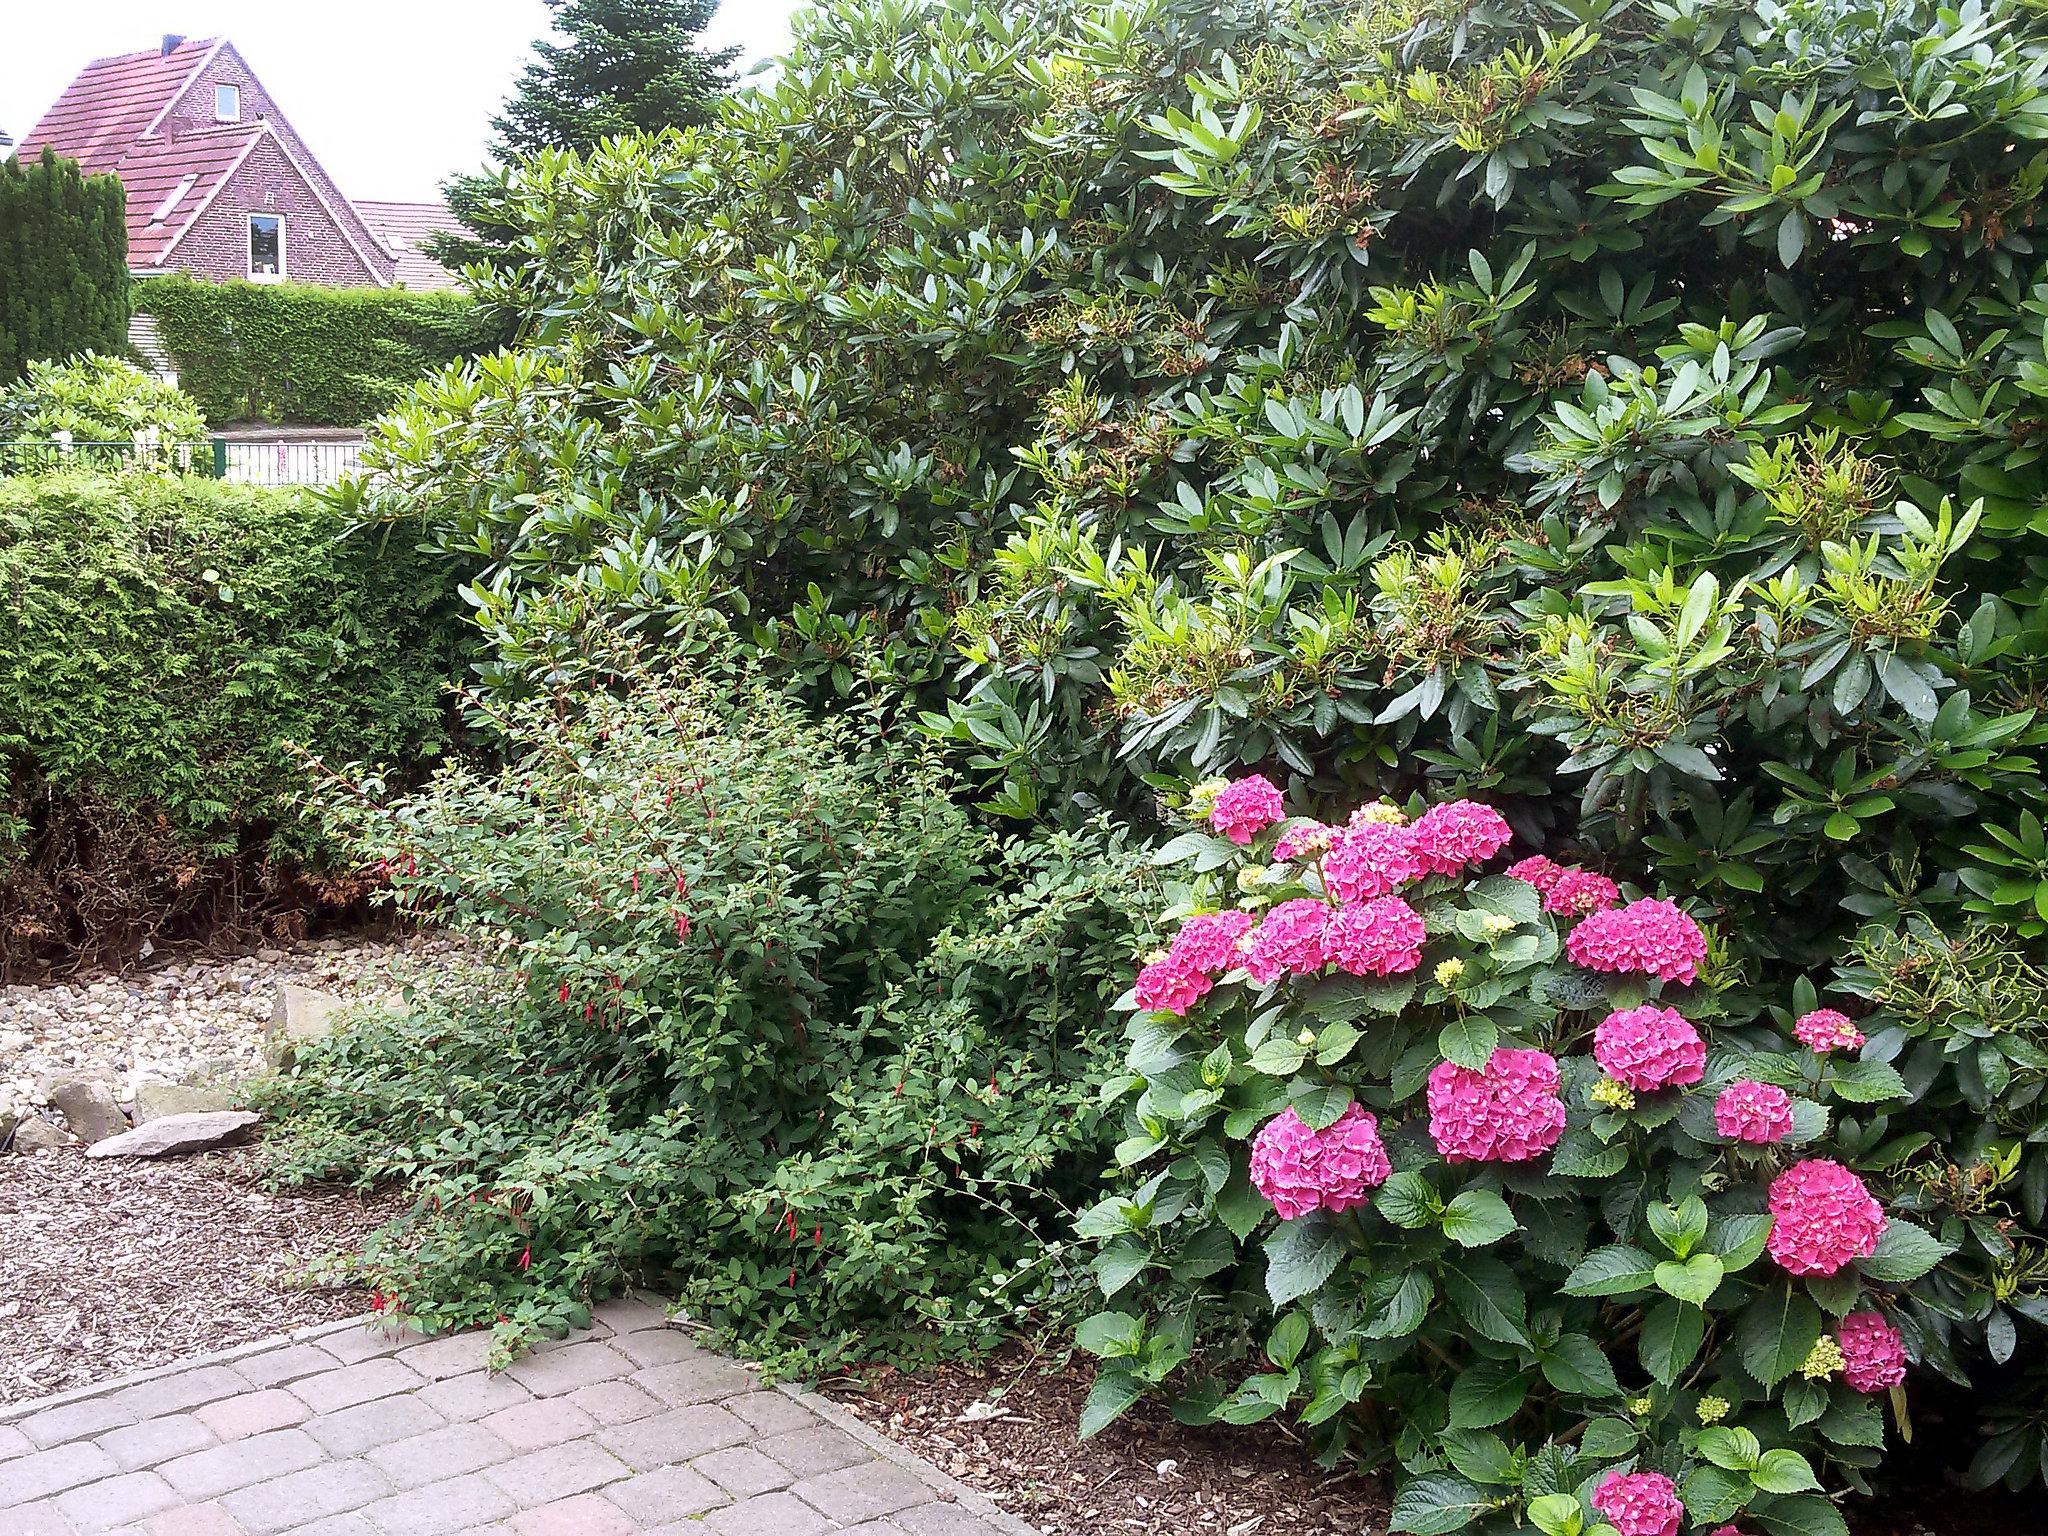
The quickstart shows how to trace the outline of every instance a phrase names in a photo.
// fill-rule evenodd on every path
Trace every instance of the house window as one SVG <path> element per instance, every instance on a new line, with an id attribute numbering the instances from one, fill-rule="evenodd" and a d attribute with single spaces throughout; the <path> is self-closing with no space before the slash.
<path id="1" fill-rule="evenodd" d="M 241 118 L 241 94 L 238 85 L 224 84 L 215 87 L 215 112 L 216 120 L 224 123 L 239 122 Z"/>
<path id="2" fill-rule="evenodd" d="M 252 212 L 249 216 L 249 275 L 253 281 L 281 281 L 285 276 L 284 222 L 282 215 Z"/>

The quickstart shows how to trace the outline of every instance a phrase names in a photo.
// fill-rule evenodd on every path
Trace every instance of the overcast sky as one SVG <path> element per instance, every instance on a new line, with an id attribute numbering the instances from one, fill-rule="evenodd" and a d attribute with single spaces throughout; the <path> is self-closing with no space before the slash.
<path id="1" fill-rule="evenodd" d="M 481 165 L 494 115 L 547 23 L 543 0 L 344 0 L 338 4 L 310 4 L 300 0 L 0 0 L 0 127 L 19 140 L 87 61 L 157 46 L 165 32 L 230 37 L 343 191 L 354 199 L 431 199 L 446 176 Z M 788 39 L 788 15 L 802 0 L 724 0 L 706 41 L 742 46 L 741 66 L 781 51 Z"/>

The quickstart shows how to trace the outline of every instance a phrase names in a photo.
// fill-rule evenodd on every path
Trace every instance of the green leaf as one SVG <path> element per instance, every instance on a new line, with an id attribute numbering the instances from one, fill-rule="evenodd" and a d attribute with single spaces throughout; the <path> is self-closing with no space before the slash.
<path id="1" fill-rule="evenodd" d="M 1737 1326 L 1738 1349 L 1744 1366 L 1766 1386 L 1773 1386 L 1799 1369 L 1822 1334 L 1823 1319 L 1820 1309 L 1807 1297 L 1783 1283 L 1760 1295 L 1743 1310 Z"/>
<path id="2" fill-rule="evenodd" d="M 1908 1088 L 1897 1071 L 1886 1063 L 1862 1060 L 1844 1063 L 1830 1068 L 1826 1080 L 1828 1085 L 1839 1098 L 1852 1103 L 1881 1103 L 1908 1097 Z"/>
<path id="3" fill-rule="evenodd" d="M 1647 1311 L 1638 1343 L 1639 1357 L 1644 1368 L 1659 1382 L 1668 1386 L 1675 1384 L 1697 1355 L 1705 1336 L 1706 1314 L 1700 1307 L 1674 1300 L 1659 1301 Z"/>
<path id="4" fill-rule="evenodd" d="M 1443 1264 L 1441 1276 L 1445 1291 L 1464 1323 L 1482 1337 L 1499 1342 L 1526 1345 L 1526 1297 L 1513 1271 L 1496 1258 L 1476 1254 Z"/>
<path id="5" fill-rule="evenodd" d="M 1744 1508 L 1753 1491 L 1746 1475 L 1710 1465 L 1697 1468 L 1686 1477 L 1682 1492 L 1682 1501 L 1694 1525 L 1703 1530 L 1731 1519 Z"/>
<path id="6" fill-rule="evenodd" d="M 1539 1354 L 1539 1362 L 1545 1379 L 1558 1391 L 1589 1397 L 1609 1397 L 1620 1394 L 1620 1387 L 1608 1358 L 1596 1343 L 1583 1336 L 1566 1334 L 1550 1349 Z"/>
<path id="7" fill-rule="evenodd" d="M 1267 1342 L 1266 1354 L 1275 1366 L 1284 1371 L 1293 1366 L 1310 1338 L 1311 1325 L 1309 1319 L 1302 1311 L 1294 1310 L 1283 1315 L 1273 1329 Z"/>
<path id="8" fill-rule="evenodd" d="M 1467 1189 L 1453 1198 L 1442 1214 L 1441 1225 L 1444 1234 L 1465 1248 L 1482 1247 L 1496 1242 L 1518 1229 L 1519 1224 L 1500 1195 L 1489 1190 Z"/>
<path id="9" fill-rule="evenodd" d="M 1461 1428 L 1489 1428 L 1505 1421 L 1519 1411 L 1525 1400 L 1530 1382 L 1530 1373 L 1511 1362 L 1479 1358 L 1459 1371 L 1452 1385 L 1449 1401 L 1449 1424 Z"/>
<path id="10" fill-rule="evenodd" d="M 1335 1270 L 1346 1249 L 1340 1232 L 1317 1213 L 1283 1223 L 1264 1246 L 1268 1257 L 1267 1284 L 1269 1298 L 1277 1308 L 1319 1288 Z"/>
<path id="11" fill-rule="evenodd" d="M 1631 1294 L 1656 1285 L 1657 1261 L 1645 1251 L 1626 1245 L 1611 1245 L 1590 1252 L 1570 1273 L 1561 1288 L 1566 1295 L 1586 1297 L 1607 1297 Z"/>
<path id="12" fill-rule="evenodd" d="M 1955 1250 L 1955 1245 L 1944 1242 L 1910 1223 L 1894 1218 L 1888 1224 L 1871 1256 L 1856 1261 L 1857 1270 L 1870 1279 L 1889 1284 L 1903 1284 L 1919 1279 Z"/>
<path id="13" fill-rule="evenodd" d="M 1145 1325 L 1139 1318 L 1120 1311 L 1106 1311 L 1092 1316 L 1082 1322 L 1076 1330 L 1076 1343 L 1092 1354 L 1105 1359 L 1125 1358 L 1136 1355 L 1142 1346 Z"/>
<path id="14" fill-rule="evenodd" d="M 1758 1489 L 1773 1494 L 1790 1494 L 1818 1490 L 1821 1484 L 1805 1457 L 1790 1449 L 1780 1448 L 1764 1452 L 1751 1475 L 1753 1482 Z"/>
<path id="15" fill-rule="evenodd" d="M 1085 1402 L 1079 1421 L 1079 1438 L 1086 1439 L 1099 1432 L 1123 1413 L 1144 1394 L 1143 1384 L 1132 1375 L 1122 1372 L 1106 1372 L 1098 1374 Z"/>
<path id="16" fill-rule="evenodd" d="M 1412 1479 L 1399 1489 L 1389 1518 L 1389 1532 L 1406 1532 L 1416 1536 L 1451 1536 L 1468 1528 L 1506 1500 L 1504 1495 L 1489 1492 L 1471 1481 L 1448 1472 L 1434 1472 Z"/>
<path id="17" fill-rule="evenodd" d="M 1434 1284 L 1427 1273 L 1419 1269 L 1410 1269 L 1403 1277 L 1388 1303 L 1363 1331 L 1367 1338 L 1401 1338 L 1419 1328 L 1426 1317 L 1429 1305 L 1435 1294 Z"/>
<path id="18" fill-rule="evenodd" d="M 1730 1426 L 1716 1426 L 1701 1430 L 1697 1440 L 1699 1452 L 1706 1460 L 1723 1469 L 1747 1473 L 1757 1466 L 1762 1455 L 1762 1447 L 1756 1435 L 1746 1428 Z"/>
<path id="19" fill-rule="evenodd" d="M 1420 1172 L 1406 1171 L 1392 1174 L 1382 1185 L 1374 1198 L 1374 1204 L 1384 1218 L 1396 1226 L 1408 1229 L 1417 1229 L 1433 1225 L 1443 1207 L 1434 1189 Z"/>
<path id="20" fill-rule="evenodd" d="M 1299 1119 L 1312 1130 L 1322 1130 L 1335 1123 L 1352 1101 L 1353 1096 L 1350 1088 L 1336 1084 L 1323 1084 L 1298 1080 L 1290 1087 L 1289 1104 Z"/>
<path id="21" fill-rule="evenodd" d="M 1667 1294 L 1700 1307 L 1704 1307 L 1724 1278 L 1725 1269 L 1718 1255 L 1696 1253 L 1682 1263 L 1670 1260 L 1657 1263 L 1654 1274 L 1657 1286 Z"/>
<path id="22" fill-rule="evenodd" d="M 1817 1495 L 1803 1494 L 1758 1505 L 1750 1511 L 1748 1518 L 1761 1526 L 1768 1536 L 1849 1536 L 1847 1525 L 1840 1511 L 1830 1500 Z"/>
<path id="23" fill-rule="evenodd" d="M 1486 1066 L 1498 1045 L 1498 1030 L 1493 1021 L 1484 1014 L 1468 1013 L 1453 1019 L 1442 1028 L 1438 1037 L 1439 1049 L 1445 1058 L 1462 1067 L 1479 1070 Z"/>

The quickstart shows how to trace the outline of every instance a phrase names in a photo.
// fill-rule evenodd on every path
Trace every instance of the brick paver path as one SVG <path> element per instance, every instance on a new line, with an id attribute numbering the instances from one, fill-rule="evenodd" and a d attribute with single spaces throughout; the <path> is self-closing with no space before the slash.
<path id="1" fill-rule="evenodd" d="M 832 1530 L 874 1536 L 1017 1536 L 1029 1529 L 816 1399 L 763 1387 L 742 1368 L 695 1345 L 654 1307 L 630 1299 L 601 1307 L 591 1331 L 545 1347 L 496 1376 L 484 1372 L 485 1334 L 393 1338 L 358 1324 L 297 1337 L 80 1394 L 0 1410 L 0 1534 L 12 1536 L 472 1536 L 807 1536 Z"/>

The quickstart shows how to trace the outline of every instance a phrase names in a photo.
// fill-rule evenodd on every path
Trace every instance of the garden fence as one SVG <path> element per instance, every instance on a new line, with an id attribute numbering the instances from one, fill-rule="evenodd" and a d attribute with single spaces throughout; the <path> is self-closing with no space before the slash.
<path id="1" fill-rule="evenodd" d="M 215 436 L 190 440 L 97 442 L 54 439 L 0 439 L 0 476 L 45 473 L 67 468 L 199 476 L 247 484 L 278 485 L 330 485 L 358 467 L 363 444 L 356 440 L 244 440 Z"/>

